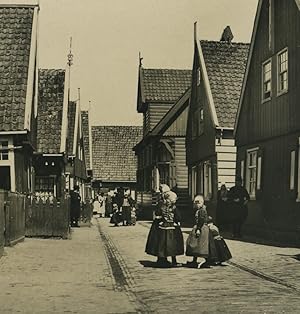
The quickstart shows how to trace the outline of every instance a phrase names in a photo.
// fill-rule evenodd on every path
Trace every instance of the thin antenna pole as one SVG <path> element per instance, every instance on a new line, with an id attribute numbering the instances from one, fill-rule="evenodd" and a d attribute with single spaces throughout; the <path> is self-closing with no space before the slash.
<path id="1" fill-rule="evenodd" d="M 139 52 L 139 66 L 142 67 L 142 63 L 143 57 L 141 56 L 141 52 Z"/>
<path id="2" fill-rule="evenodd" d="M 71 76 L 71 67 L 73 64 L 73 57 L 74 57 L 72 53 L 72 37 L 70 37 L 70 44 L 69 53 L 67 57 L 68 59 L 67 66 L 68 64 L 68 102 L 70 99 L 70 90 L 71 84 L 70 85 L 71 80 L 70 82 Z"/>

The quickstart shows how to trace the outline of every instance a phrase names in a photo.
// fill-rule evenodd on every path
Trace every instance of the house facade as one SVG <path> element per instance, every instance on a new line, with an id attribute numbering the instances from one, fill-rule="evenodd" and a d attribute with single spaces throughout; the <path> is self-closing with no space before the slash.
<path id="1" fill-rule="evenodd" d="M 215 216 L 215 212 L 217 200 L 217 191 L 223 183 L 229 188 L 235 184 L 236 150 L 233 134 L 235 120 L 243 78 L 246 66 L 249 45 L 244 43 L 236 43 L 232 41 L 233 35 L 229 26 L 225 28 L 220 41 L 197 40 L 197 30 L 195 25 L 194 55 L 192 81 L 186 141 L 186 159 L 189 175 L 189 188 L 190 202 L 198 194 L 203 194 L 210 215 Z"/>
<path id="2" fill-rule="evenodd" d="M 37 1 L 29 1 L 21 5 L 6 5 L 0 4 L 0 23 L 1 21 L 0 36 L 1 40 L 0 45 L 0 131 L 0 189 L 10 190 L 14 192 L 30 193 L 33 189 L 33 164 L 32 157 L 35 146 L 36 126 L 37 100 L 37 69 L 36 65 L 37 57 L 37 39 L 38 15 L 39 9 Z"/>
<path id="3" fill-rule="evenodd" d="M 150 209 L 155 202 L 155 196 L 160 183 L 165 183 L 178 192 L 183 192 L 181 200 L 187 188 L 187 173 L 185 164 L 180 162 L 184 153 L 185 138 L 187 114 L 187 105 L 189 101 L 189 92 L 185 93 L 189 88 L 191 83 L 191 70 L 161 69 L 144 69 L 140 64 L 139 71 L 137 107 L 137 111 L 143 114 L 143 139 L 133 148 L 138 159 L 137 183 L 138 193 L 138 202 L 141 208 Z M 174 104 L 178 101 L 176 110 L 172 110 Z"/>
<path id="4" fill-rule="evenodd" d="M 136 191 L 136 181 L 137 159 L 132 149 L 142 138 L 142 127 L 138 126 L 92 126 L 92 159 L 93 179 L 92 184 L 93 188 L 96 193 L 100 191 L 104 192 L 108 192 L 109 189 L 121 188 L 130 189 L 134 192 Z"/>
<path id="5" fill-rule="evenodd" d="M 50 193 L 59 199 L 64 192 L 66 184 L 65 169 L 67 161 L 67 138 L 68 92 L 66 86 L 68 85 L 66 71 L 61 69 L 39 69 L 39 90 L 38 99 L 37 122 L 37 142 L 36 151 L 34 155 L 35 192 L 39 192 Z"/>
<path id="6" fill-rule="evenodd" d="M 246 227 L 253 233 L 276 240 L 286 239 L 291 243 L 300 243 L 300 122 L 300 114 L 299 103 L 300 91 L 299 87 L 300 77 L 300 54 L 299 50 L 300 42 L 300 1 L 260 0 L 258 4 L 246 73 L 243 85 L 235 128 L 235 133 L 237 148 L 237 174 L 242 176 L 251 198 L 249 205 L 249 215 Z"/>

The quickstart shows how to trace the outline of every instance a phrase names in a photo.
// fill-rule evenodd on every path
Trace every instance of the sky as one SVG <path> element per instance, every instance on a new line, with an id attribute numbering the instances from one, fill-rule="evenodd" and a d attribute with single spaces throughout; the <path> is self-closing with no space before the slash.
<path id="1" fill-rule="evenodd" d="M 193 34 L 194 22 L 197 22 L 198 39 L 219 40 L 223 30 L 229 24 L 234 36 L 234 41 L 249 42 L 251 37 L 258 0 L 40 0 L 39 31 L 39 68 L 65 68 L 70 44 L 70 37 L 72 37 L 72 51 L 74 58 L 71 74 L 71 96 L 73 100 L 78 99 L 78 88 L 80 88 L 81 110 L 89 109 L 91 125 L 142 125 L 142 115 L 136 112 L 136 107 L 139 55 L 141 51 L 144 68 L 166 68 L 191 69 L 193 60 Z"/>

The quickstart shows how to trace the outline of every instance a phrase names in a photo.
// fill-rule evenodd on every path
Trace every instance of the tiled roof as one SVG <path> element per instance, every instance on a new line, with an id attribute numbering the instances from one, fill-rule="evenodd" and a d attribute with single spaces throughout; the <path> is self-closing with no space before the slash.
<path id="1" fill-rule="evenodd" d="M 142 138 L 142 127 L 136 126 L 92 126 L 92 144 L 93 178 L 108 181 L 136 181 L 137 159 L 133 150 L 133 148 Z"/>
<path id="2" fill-rule="evenodd" d="M 47 153 L 60 153 L 61 134 L 62 118 L 63 107 L 64 89 L 65 70 L 57 69 L 51 70 L 47 69 L 39 70 L 39 90 L 38 107 L 37 130 L 37 148 L 38 152 Z"/>
<path id="3" fill-rule="evenodd" d="M 83 141 L 84 151 L 86 167 L 87 169 L 91 169 L 90 160 L 90 151 L 89 132 L 89 112 L 87 111 L 81 111 L 81 121 L 82 125 Z"/>
<path id="4" fill-rule="evenodd" d="M 191 78 L 192 70 L 162 69 L 146 69 L 142 68 L 143 82 L 142 80 L 144 97 L 146 102 L 156 101 L 157 102 L 161 101 L 164 102 L 174 102 L 190 87 L 191 83 Z"/>
<path id="5" fill-rule="evenodd" d="M 244 75 L 248 56 L 249 44 L 241 43 L 230 43 L 222 41 L 200 41 L 203 53 L 212 93 L 218 119 L 220 127 L 224 127 L 233 128 L 235 121 L 239 100 Z"/>
<path id="6" fill-rule="evenodd" d="M 72 155 L 73 154 L 73 150 L 74 132 L 75 125 L 76 107 L 77 103 L 74 101 L 70 101 L 68 105 L 68 117 L 67 142 L 67 153 L 68 155 Z"/>
<path id="7" fill-rule="evenodd" d="M 24 123 L 27 83 L 30 50 L 34 8 L 0 7 L 0 130 L 9 131 L 24 130 Z"/>

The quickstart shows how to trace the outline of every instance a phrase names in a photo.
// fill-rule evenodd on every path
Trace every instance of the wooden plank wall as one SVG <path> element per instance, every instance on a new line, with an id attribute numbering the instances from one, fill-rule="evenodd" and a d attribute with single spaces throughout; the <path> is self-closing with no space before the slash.
<path id="1" fill-rule="evenodd" d="M 216 139 L 217 166 L 218 174 L 218 188 L 220 188 L 221 184 L 225 182 L 227 189 L 235 185 L 236 153 L 237 151 L 233 139 L 222 139 L 220 143 Z"/>
<path id="2" fill-rule="evenodd" d="M 176 179 L 177 187 L 180 188 L 188 188 L 188 168 L 186 165 L 186 156 L 185 141 L 185 137 L 176 137 L 175 140 L 175 152 L 176 172 Z"/>
<path id="3" fill-rule="evenodd" d="M 173 105 L 172 103 L 163 103 L 165 104 L 157 103 L 152 103 L 150 104 L 149 105 L 149 109 L 150 129 L 151 130 L 157 125 L 162 118 L 170 109 Z"/>
<path id="4" fill-rule="evenodd" d="M 3 255 L 4 249 L 5 240 L 4 235 L 5 228 L 4 219 L 4 201 L 5 203 L 4 195 L 4 191 L 0 190 L 0 257 Z"/>
<path id="5" fill-rule="evenodd" d="M 179 116 L 171 125 L 164 134 L 164 136 L 186 136 L 187 120 L 188 112 L 189 108 L 187 107 Z"/>

